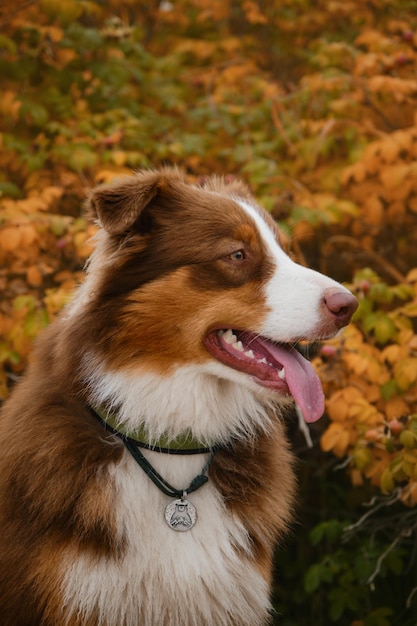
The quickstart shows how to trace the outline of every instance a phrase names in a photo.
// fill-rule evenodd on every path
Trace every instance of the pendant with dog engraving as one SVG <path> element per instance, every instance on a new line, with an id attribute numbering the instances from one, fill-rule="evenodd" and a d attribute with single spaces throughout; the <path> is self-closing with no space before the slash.
<path id="1" fill-rule="evenodd" d="M 170 528 L 179 532 L 189 531 L 196 523 L 197 515 L 194 505 L 183 497 L 184 498 L 176 499 L 168 504 L 165 509 L 165 519 Z"/>

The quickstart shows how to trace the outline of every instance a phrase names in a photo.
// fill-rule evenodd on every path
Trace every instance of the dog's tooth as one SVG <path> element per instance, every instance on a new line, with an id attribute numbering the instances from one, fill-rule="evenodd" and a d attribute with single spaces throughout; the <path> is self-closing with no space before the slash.
<path id="1" fill-rule="evenodd" d="M 237 350 L 241 352 L 244 352 L 244 348 L 242 343 L 241 341 L 237 341 L 234 345 L 233 347 Z"/>
<path id="2" fill-rule="evenodd" d="M 279 372 L 278 374 L 279 378 L 285 381 L 286 376 L 285 373 L 285 368 L 283 367 Z"/>
<path id="3" fill-rule="evenodd" d="M 231 329 L 227 329 L 229 330 L 224 331 L 223 338 L 226 343 L 231 344 L 235 344 L 237 341 L 237 337 L 236 337 Z"/>
<path id="4" fill-rule="evenodd" d="M 267 361 L 265 357 L 263 357 L 259 362 L 263 364 L 267 364 Z"/>
<path id="5" fill-rule="evenodd" d="M 249 350 L 245 352 L 245 355 L 249 357 L 250 358 L 255 358 L 255 356 L 252 350 Z"/>

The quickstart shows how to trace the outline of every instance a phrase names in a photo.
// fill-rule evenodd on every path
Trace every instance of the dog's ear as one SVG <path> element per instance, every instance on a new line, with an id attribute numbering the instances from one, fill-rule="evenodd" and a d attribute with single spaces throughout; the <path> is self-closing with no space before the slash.
<path id="1" fill-rule="evenodd" d="M 160 170 L 142 170 L 131 176 L 125 176 L 109 184 L 103 184 L 92 190 L 87 199 L 87 216 L 96 221 L 111 235 L 119 235 L 125 233 L 134 225 L 138 223 L 141 213 L 155 198 L 160 193 L 167 193 L 170 186 L 180 183 L 184 183 L 185 179 L 179 171 L 173 168 L 164 168 Z"/>

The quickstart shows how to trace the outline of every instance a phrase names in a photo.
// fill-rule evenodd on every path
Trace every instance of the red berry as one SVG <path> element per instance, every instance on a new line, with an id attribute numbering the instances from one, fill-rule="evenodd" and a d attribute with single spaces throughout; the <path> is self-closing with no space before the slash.
<path id="1" fill-rule="evenodd" d="M 392 435 L 394 436 L 398 436 L 403 429 L 403 425 L 400 421 L 396 419 L 392 419 L 389 423 L 389 427 Z"/>
<path id="2" fill-rule="evenodd" d="M 406 54 L 402 53 L 398 55 L 397 56 L 395 60 L 398 66 L 399 65 L 403 65 L 407 64 L 410 60 L 408 56 Z"/>
<path id="3" fill-rule="evenodd" d="M 335 346 L 331 345 L 323 345 L 321 348 L 320 352 L 322 356 L 329 357 L 331 358 L 335 356 L 337 352 L 337 348 Z"/>
<path id="4" fill-rule="evenodd" d="M 412 41 L 414 36 L 414 35 L 413 31 L 409 30 L 405 30 L 402 35 L 404 40 L 407 41 Z"/>
<path id="5" fill-rule="evenodd" d="M 380 433 L 377 429 L 368 429 L 364 434 L 364 438 L 369 441 L 375 441 L 379 439 L 380 439 L 381 434 Z"/>

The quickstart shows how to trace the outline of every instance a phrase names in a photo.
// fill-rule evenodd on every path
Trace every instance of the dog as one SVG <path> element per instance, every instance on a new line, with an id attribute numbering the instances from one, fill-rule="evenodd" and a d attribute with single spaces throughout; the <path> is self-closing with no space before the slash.
<path id="1" fill-rule="evenodd" d="M 308 423 L 317 420 L 324 411 L 323 391 L 311 364 L 296 349 L 297 342 L 330 338 L 349 322 L 357 304 L 353 295 L 338 283 L 293 261 L 284 249 L 276 223 L 255 201 L 243 182 L 213 177 L 193 185 L 175 168 L 141 171 L 93 189 L 87 200 L 88 213 L 98 226 L 94 251 L 86 267 L 86 277 L 70 304 L 39 338 L 26 373 L 4 404 L 0 425 L 0 613 L 2 626 L 263 626 L 271 620 L 270 592 L 272 556 L 275 544 L 285 536 L 292 519 L 296 489 L 292 455 L 284 432 L 283 417 L 295 401 Z"/>

